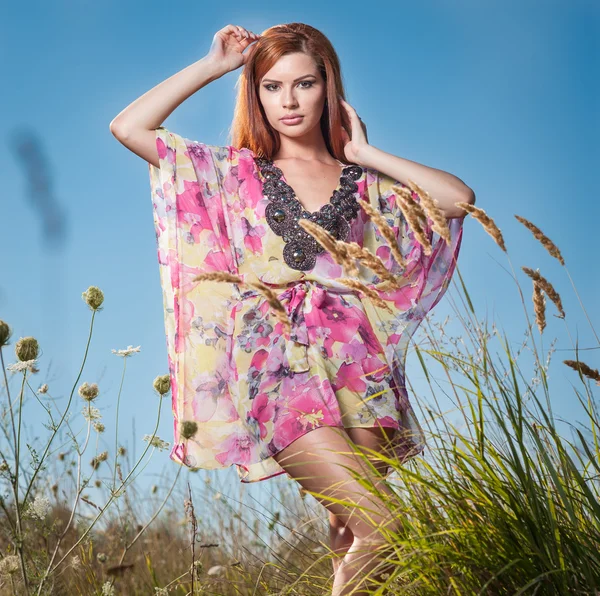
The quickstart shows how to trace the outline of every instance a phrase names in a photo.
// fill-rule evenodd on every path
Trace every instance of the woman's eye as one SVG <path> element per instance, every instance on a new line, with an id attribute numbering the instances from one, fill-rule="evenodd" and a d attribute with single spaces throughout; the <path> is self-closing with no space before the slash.
<path id="1" fill-rule="evenodd" d="M 313 81 L 302 81 L 298 84 L 301 85 L 306 84 L 307 86 L 302 88 L 309 88 L 313 85 Z M 273 90 L 270 88 L 274 87 L 278 87 L 278 85 L 276 84 L 267 84 L 263 87 L 269 91 Z"/>

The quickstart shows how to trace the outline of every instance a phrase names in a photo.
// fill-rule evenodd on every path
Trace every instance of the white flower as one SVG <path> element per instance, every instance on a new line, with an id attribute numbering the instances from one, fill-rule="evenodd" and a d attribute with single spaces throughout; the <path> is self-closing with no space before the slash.
<path id="1" fill-rule="evenodd" d="M 114 586 L 112 584 L 110 580 L 108 580 L 103 584 L 102 589 L 102 596 L 114 596 L 115 594 Z"/>
<path id="2" fill-rule="evenodd" d="M 145 435 L 143 440 L 149 442 L 150 445 L 161 450 L 165 450 L 169 448 L 170 443 L 164 441 L 157 436 L 149 435 Z"/>
<path id="3" fill-rule="evenodd" d="M 101 433 L 105 431 L 105 425 L 102 423 L 97 421 L 93 423 L 94 430 L 99 433 Z"/>
<path id="4" fill-rule="evenodd" d="M 48 389 L 48 385 L 47 384 L 43 384 L 38 390 L 38 393 L 43 394 L 47 393 Z"/>
<path id="5" fill-rule="evenodd" d="M 9 372 L 22 372 L 29 369 L 33 373 L 39 371 L 36 367 L 37 362 L 36 358 L 31 360 L 24 361 L 20 361 L 10 364 L 6 367 Z"/>
<path id="6" fill-rule="evenodd" d="M 99 410 L 95 406 L 88 405 L 82 409 L 82 414 L 85 419 L 89 421 L 101 419 L 101 415 Z"/>
<path id="7" fill-rule="evenodd" d="M 41 495 L 36 495 L 35 499 L 30 503 L 28 508 L 28 512 L 32 517 L 37 518 L 43 520 L 46 516 L 50 509 L 50 504 L 49 499 Z"/>
<path id="8" fill-rule="evenodd" d="M 206 573 L 210 576 L 221 576 L 225 570 L 225 567 L 221 565 L 213 565 Z"/>
<path id="9" fill-rule="evenodd" d="M 6 555 L 0 562 L 0 577 L 10 575 L 19 571 L 19 559 L 17 555 Z"/>
<path id="10" fill-rule="evenodd" d="M 75 554 L 71 559 L 71 565 L 74 569 L 78 569 L 81 568 L 81 560 L 79 556 L 80 555 Z"/>
<path id="11" fill-rule="evenodd" d="M 123 357 L 127 357 L 131 355 L 132 353 L 136 352 L 140 352 L 141 345 L 134 348 L 133 346 L 129 345 L 126 349 L 118 350 L 112 349 L 112 353 Z"/>

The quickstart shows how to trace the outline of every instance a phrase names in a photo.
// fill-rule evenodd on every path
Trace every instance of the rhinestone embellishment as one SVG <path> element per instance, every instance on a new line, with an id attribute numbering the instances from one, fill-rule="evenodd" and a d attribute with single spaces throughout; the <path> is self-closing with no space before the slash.
<path id="1" fill-rule="evenodd" d="M 266 219 L 273 232 L 281 237 L 286 242 L 283 252 L 284 262 L 293 269 L 303 271 L 312 269 L 316 261 L 316 256 L 325 250 L 319 243 L 298 224 L 298 220 L 303 218 L 308 219 L 322 227 L 338 240 L 346 241 L 350 231 L 350 222 L 356 218 L 360 209 L 355 194 L 359 188 L 356 182 L 363 175 L 363 168 L 357 165 L 351 165 L 343 168 L 338 186 L 334 191 L 330 200 L 316 212 L 308 212 L 297 199 L 294 190 L 282 179 L 283 173 L 271 160 L 264 158 L 255 158 L 264 179 L 263 194 L 269 200 L 265 212 Z"/>

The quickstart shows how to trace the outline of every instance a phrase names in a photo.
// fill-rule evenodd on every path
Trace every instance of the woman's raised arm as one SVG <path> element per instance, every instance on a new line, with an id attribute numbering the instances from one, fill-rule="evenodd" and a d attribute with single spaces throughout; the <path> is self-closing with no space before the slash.
<path id="1" fill-rule="evenodd" d="M 155 131 L 178 106 L 202 87 L 244 64 L 248 60 L 254 46 L 248 52 L 242 53 L 249 45 L 258 40 L 259 36 L 239 26 L 230 24 L 220 30 L 214 35 L 209 54 L 175 74 L 148 91 L 129 105 L 110 122 L 110 131 L 117 140 L 134 153 L 159 168 L 159 161 L 156 143 Z"/>

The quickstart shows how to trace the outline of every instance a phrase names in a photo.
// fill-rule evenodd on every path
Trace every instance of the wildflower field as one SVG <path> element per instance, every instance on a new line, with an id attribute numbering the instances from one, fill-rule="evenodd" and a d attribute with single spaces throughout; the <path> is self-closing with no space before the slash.
<path id="1" fill-rule="evenodd" d="M 442 595 L 598 594 L 600 589 L 600 453 L 597 397 L 600 375 L 592 359 L 582 359 L 555 281 L 543 276 L 543 264 L 523 263 L 517 276 L 501 231 L 482 209 L 461 202 L 470 217 L 483 227 L 506 261 L 520 299 L 525 332 L 520 350 L 513 350 L 514 341 L 478 316 L 457 265 L 456 287 L 462 307 L 455 314 L 464 331 L 460 339 L 446 333 L 443 326 L 427 319 L 420 328 L 421 341 L 412 345 L 433 397 L 421 405 L 428 446 L 426 453 L 402 465 L 388 460 L 395 470 L 390 479 L 398 498 L 388 504 L 401 524 L 401 532 L 386 534 L 390 546 L 385 562 L 391 570 L 372 594 Z M 170 447 L 156 432 L 171 389 L 169 374 L 149 377 L 147 392 L 156 394 L 156 428 L 140 437 L 145 449 L 134 461 L 117 437 L 113 448 L 99 452 L 97 439 L 107 429 L 97 406 L 101 399 L 116 401 L 115 427 L 118 432 L 121 388 L 116 396 L 103 395 L 100 383 L 84 374 L 89 351 L 94 349 L 94 328 L 103 312 L 104 294 L 92 286 L 81 295 L 90 312 L 90 326 L 79 372 L 61 409 L 53 402 L 53 384 L 39 378 L 41 347 L 33 336 L 12 339 L 10 323 L 0 319 L 0 357 L 3 373 L 0 418 L 0 594 L 131 595 L 321 595 L 330 593 L 333 569 L 323 508 L 294 482 L 282 483 L 267 510 L 251 507 L 222 492 L 208 476 L 173 465 L 173 476 L 162 486 L 153 486 L 149 495 L 139 492 L 138 479 L 158 452 Z M 305 226 L 353 275 L 355 259 L 385 275 L 377 258 L 327 236 L 317 225 Z M 572 376 L 571 401 L 578 423 L 570 423 L 556 418 L 549 370 Z M 569 282 L 569 292 L 578 293 L 559 248 L 532 223 L 517 215 L 519 229 L 545 248 L 549 259 L 557 259 Z M 47 421 L 35 430 L 36 443 L 24 440 L 22 414 L 25 403 L 33 403 Z M 554 339 L 547 348 L 546 334 L 560 331 L 570 337 L 574 358 L 552 362 Z M 140 347 L 112 351 L 122 362 L 124 379 L 129 359 L 139 357 Z M 285 313 L 268 287 L 256 286 L 268 296 L 275 313 L 285 321 Z M 351 278 L 346 283 L 375 301 L 369 289 Z M 405 204 L 407 220 L 418 229 L 419 214 Z M 389 233 L 384 218 L 368 213 L 384 235 Z M 599 349 L 600 340 L 581 300 L 580 305 Z M 191 437 L 200 430 L 189 420 L 182 436 Z M 441 393 L 455 406 L 450 413 L 440 406 Z M 422 201 L 429 214 L 436 214 L 434 201 Z M 522 353 L 531 354 L 533 370 L 523 363 Z M 237 283 L 241 280 L 221 274 L 222 283 Z M 89 497 L 92 486 L 103 499 Z M 530 290 L 522 291 L 523 274 Z M 548 324 L 548 308 L 554 316 Z"/>

